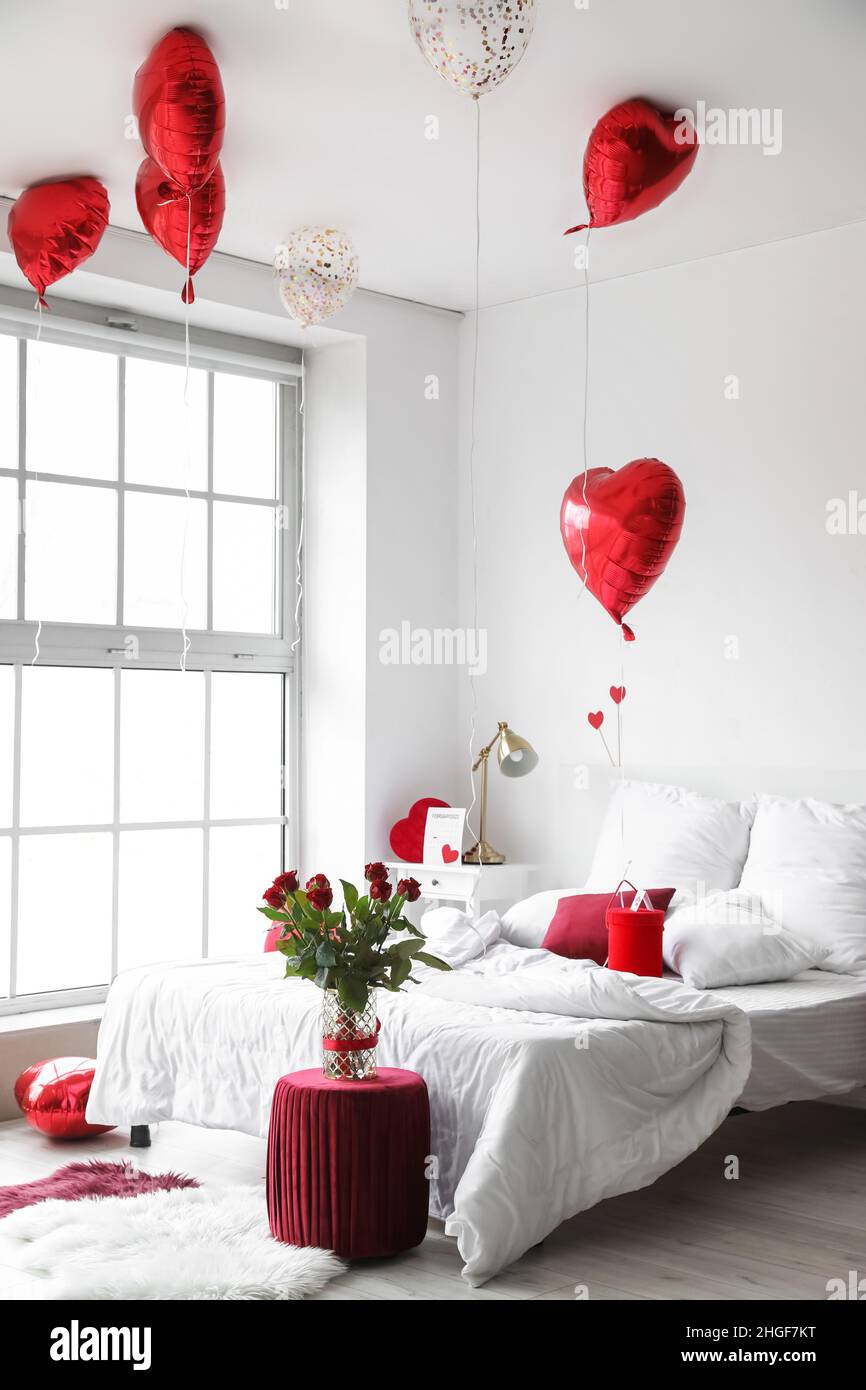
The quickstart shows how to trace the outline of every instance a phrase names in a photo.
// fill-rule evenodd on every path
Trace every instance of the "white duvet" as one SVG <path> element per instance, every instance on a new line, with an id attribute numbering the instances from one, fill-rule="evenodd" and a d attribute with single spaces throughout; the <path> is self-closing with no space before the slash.
<path id="1" fill-rule="evenodd" d="M 483 958 L 447 975 L 424 969 L 421 983 L 396 996 L 379 991 L 379 1065 L 408 1067 L 425 1076 L 431 1100 L 431 1214 L 445 1220 L 447 1233 L 456 1237 L 469 1283 L 480 1284 L 541 1240 L 561 1222 L 605 1198 L 645 1186 L 686 1157 L 719 1125 L 742 1091 L 750 1070 L 750 1025 L 739 1008 L 673 981 L 642 979 L 499 942 Z M 98 1063 L 86 1117 L 93 1122 L 127 1126 L 171 1119 L 265 1135 L 273 1087 L 280 1074 L 320 1063 L 320 993 L 309 983 L 282 979 L 283 959 L 273 955 L 237 961 L 146 967 L 121 974 L 111 987 L 99 1036 Z"/>

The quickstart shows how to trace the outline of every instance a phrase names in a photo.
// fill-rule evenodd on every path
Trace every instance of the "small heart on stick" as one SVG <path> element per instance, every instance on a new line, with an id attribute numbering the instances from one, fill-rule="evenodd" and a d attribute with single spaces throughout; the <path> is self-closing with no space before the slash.
<path id="1" fill-rule="evenodd" d="M 587 716 L 589 723 L 594 730 L 599 730 L 604 721 L 604 715 L 602 711 L 599 711 L 594 713 L 590 712 Z"/>
<path id="2" fill-rule="evenodd" d="M 612 700 L 618 706 L 624 699 L 626 695 L 626 688 L 623 686 L 611 686 L 609 693 Z"/>

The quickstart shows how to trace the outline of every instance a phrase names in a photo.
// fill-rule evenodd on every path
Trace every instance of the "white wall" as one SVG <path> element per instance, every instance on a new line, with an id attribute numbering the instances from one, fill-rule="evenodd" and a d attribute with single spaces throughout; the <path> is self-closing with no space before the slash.
<path id="1" fill-rule="evenodd" d="M 825 525 L 827 500 L 857 489 L 866 501 L 864 362 L 866 358 L 866 227 L 860 225 L 591 286 L 589 465 L 617 467 L 634 458 L 655 454 L 676 469 L 684 483 L 688 507 L 682 538 L 664 577 L 631 614 L 638 641 L 625 649 L 625 758 L 627 771 L 732 792 L 754 789 L 866 799 L 865 650 L 863 616 L 866 597 L 866 535 L 830 536 Z M 558 514 L 564 488 L 582 468 L 583 294 L 576 290 L 481 312 L 476 474 L 479 503 L 479 622 L 489 628 L 489 674 L 478 683 L 482 733 L 503 716 L 536 745 L 542 762 L 526 781 L 492 780 L 490 839 L 511 855 L 545 864 L 558 883 L 580 883 L 609 777 L 600 742 L 585 720 L 588 709 L 614 710 L 605 692 L 620 679 L 620 632 L 590 594 L 584 596 L 559 539 Z M 466 471 L 472 325 L 462 329 L 463 477 Z M 462 499 L 462 621 L 469 612 L 468 499 Z M 732 372 L 740 377 L 740 400 L 725 400 L 723 379 Z M 590 767 L 590 791 L 576 789 L 575 768 Z M 724 657 L 728 636 L 739 640 L 739 660 Z M 469 728 L 465 690 L 461 723 Z"/>

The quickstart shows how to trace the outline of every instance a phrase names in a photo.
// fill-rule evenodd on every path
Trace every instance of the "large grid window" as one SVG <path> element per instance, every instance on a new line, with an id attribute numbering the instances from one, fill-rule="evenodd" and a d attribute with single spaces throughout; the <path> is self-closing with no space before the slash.
<path id="1" fill-rule="evenodd" d="M 117 970 L 154 961 L 235 954 L 259 948 L 261 924 L 253 909 L 262 885 L 284 866 L 294 838 L 295 668 L 291 652 L 295 526 L 296 373 L 286 364 L 248 366 L 242 351 L 194 359 L 188 372 L 173 350 L 138 350 L 69 335 L 36 341 L 0 321 L 0 1012 L 99 997 Z"/>

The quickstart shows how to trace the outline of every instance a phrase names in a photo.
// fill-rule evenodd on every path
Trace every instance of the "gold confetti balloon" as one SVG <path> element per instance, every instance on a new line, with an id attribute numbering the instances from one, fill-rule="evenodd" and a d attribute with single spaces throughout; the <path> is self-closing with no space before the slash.
<path id="1" fill-rule="evenodd" d="M 295 231 L 275 251 L 274 270 L 281 300 L 289 315 L 306 328 L 321 323 L 344 307 L 357 285 L 359 269 L 358 258 L 348 238 L 334 228 L 306 226 Z"/>
<path id="2" fill-rule="evenodd" d="M 459 92 L 477 98 L 494 89 L 508 77 L 525 52 L 532 33 L 536 11 L 536 0 L 485 0 L 479 3 L 467 3 L 463 0 L 409 0 L 409 19 L 414 37 L 422 53 L 437 73 Z"/>

